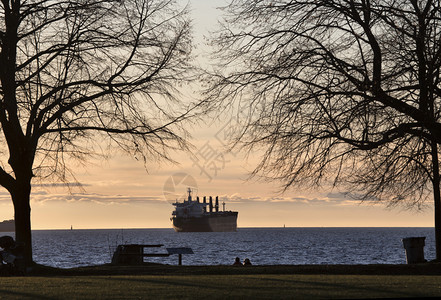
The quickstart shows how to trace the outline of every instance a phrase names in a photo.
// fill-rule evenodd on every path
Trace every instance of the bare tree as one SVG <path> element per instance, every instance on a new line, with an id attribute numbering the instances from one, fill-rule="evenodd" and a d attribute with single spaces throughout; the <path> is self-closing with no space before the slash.
<path id="1" fill-rule="evenodd" d="M 247 106 L 248 118 L 242 118 L 244 128 L 234 140 L 251 149 L 263 146 L 265 153 L 255 172 L 283 182 L 284 188 L 308 184 L 350 187 L 360 198 L 419 207 L 430 197 L 434 198 L 437 259 L 441 259 L 441 221 L 439 163 L 439 145 L 441 141 L 441 96 L 440 75 L 441 53 L 441 5 L 439 1 L 351 0 L 277 1 L 257 0 L 252 1 L 234 0 L 226 8 L 226 18 L 212 43 L 217 44 L 218 72 L 211 76 L 207 97 L 218 107 L 236 100 L 236 106 Z"/>
<path id="2" fill-rule="evenodd" d="M 141 156 L 145 159 L 168 159 L 168 149 L 186 149 L 186 132 L 180 123 L 194 115 L 197 104 L 185 103 L 178 99 L 178 86 L 192 79 L 194 69 L 191 64 L 192 43 L 187 8 L 178 6 L 176 1 L 142 0 L 106 0 L 56 1 L 48 0 L 10 1 L 2 0 L 0 10 L 0 104 L 1 146 L 0 184 L 10 192 L 13 201 L 16 226 L 16 240 L 24 245 L 26 266 L 32 263 L 32 248 L 30 214 L 31 181 L 34 177 L 38 178 L 67 181 L 68 163 L 72 159 L 83 159 L 103 145 L 95 141 L 109 140 L 131 154 Z"/>

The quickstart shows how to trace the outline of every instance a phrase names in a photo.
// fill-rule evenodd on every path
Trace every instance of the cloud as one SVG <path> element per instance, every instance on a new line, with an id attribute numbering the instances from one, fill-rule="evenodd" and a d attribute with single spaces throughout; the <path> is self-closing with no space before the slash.
<path id="1" fill-rule="evenodd" d="M 65 202 L 69 203 L 76 202 L 104 204 L 104 205 L 143 204 L 147 203 L 156 204 L 166 200 L 162 194 L 153 196 L 122 194 L 91 193 L 85 192 L 72 193 L 64 192 L 49 192 L 45 190 L 36 188 L 32 192 L 31 197 L 31 201 L 35 203 L 60 202 Z M 248 196 L 237 193 L 220 195 L 219 201 L 229 203 L 254 204 L 261 203 L 271 203 L 278 204 L 287 203 L 302 205 L 315 205 L 340 206 L 359 205 L 362 201 L 354 199 L 354 196 L 348 193 L 335 192 L 331 192 L 326 194 L 303 195 L 289 196 L 280 195 L 274 196 Z M 6 190 L 0 191 L 0 202 L 5 203 L 10 203 L 11 199 L 9 194 Z M 61 186 L 60 184 L 42 184 L 37 187 L 54 187 Z"/>
<path id="2" fill-rule="evenodd" d="M 147 203 L 156 203 L 164 201 L 163 197 L 142 196 L 120 195 L 109 195 L 94 193 L 82 193 L 62 194 L 40 193 L 32 194 L 31 198 L 33 202 L 40 203 L 52 202 L 56 201 L 61 202 L 85 202 L 101 204 L 124 204 Z"/>
<path id="3" fill-rule="evenodd" d="M 85 184 L 77 182 L 72 182 L 74 183 L 48 183 L 32 184 L 32 187 L 37 187 L 35 188 L 44 187 L 81 187 L 90 186 L 87 184 Z"/>
<path id="4" fill-rule="evenodd" d="M 10 194 L 6 192 L 0 191 L 0 203 L 11 203 L 11 198 Z"/>
<path id="5" fill-rule="evenodd" d="M 363 198 L 363 195 L 361 194 L 350 192 L 331 192 L 326 195 L 326 196 L 331 199 L 346 202 L 344 201 L 355 202 L 360 203 Z M 375 197 L 371 197 L 362 201 L 369 202 L 377 202 L 380 200 L 379 199 Z"/>
<path id="6" fill-rule="evenodd" d="M 251 197 L 245 197 L 240 195 L 236 193 L 231 195 L 224 195 L 220 197 L 220 200 L 225 201 L 232 203 L 293 203 L 309 205 L 358 205 L 361 201 L 349 198 L 342 193 L 331 193 L 324 195 L 315 195 L 315 197 L 301 196 L 277 196 L 261 197 L 257 196 Z"/>

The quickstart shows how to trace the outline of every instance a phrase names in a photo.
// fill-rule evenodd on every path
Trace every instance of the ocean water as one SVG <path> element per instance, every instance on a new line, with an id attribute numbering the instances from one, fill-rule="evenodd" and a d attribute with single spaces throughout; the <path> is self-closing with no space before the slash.
<path id="1" fill-rule="evenodd" d="M 435 259 L 434 228 L 239 228 L 237 232 L 191 233 L 177 233 L 170 229 L 136 229 L 62 230 L 33 230 L 33 248 L 34 260 L 41 264 L 64 268 L 109 263 L 117 244 L 165 244 L 160 248 L 146 248 L 145 252 L 166 253 L 165 247 L 190 247 L 194 250 L 194 255 L 183 255 L 182 260 L 184 265 L 228 265 L 234 262 L 235 257 L 239 257 L 242 261 L 248 257 L 254 265 L 295 264 L 406 264 L 405 252 L 401 238 L 426 236 L 424 251 L 426 260 Z M 169 257 L 154 258 L 144 258 L 145 261 L 176 265 L 179 261 L 176 254 Z"/>

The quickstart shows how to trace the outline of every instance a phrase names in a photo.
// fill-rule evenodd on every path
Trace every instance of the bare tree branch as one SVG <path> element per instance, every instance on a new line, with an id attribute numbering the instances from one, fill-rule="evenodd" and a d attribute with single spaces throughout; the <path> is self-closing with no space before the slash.
<path id="1" fill-rule="evenodd" d="M 434 196 L 437 243 L 437 257 L 441 260 L 441 204 L 439 186 L 438 144 L 441 144 L 441 84 L 439 72 L 441 65 L 441 9 L 439 1 L 421 0 L 406 1 L 384 0 L 341 0 L 295 1 L 233 0 L 225 9 L 225 19 L 212 42 L 217 47 L 214 56 L 217 60 L 215 71 L 207 76 L 206 98 L 217 108 L 247 107 L 248 117 L 237 119 L 243 128 L 232 141 L 232 145 L 240 145 L 250 150 L 265 149 L 263 158 L 252 175 L 280 181 L 284 190 L 296 186 L 341 186 L 357 193 L 361 198 L 420 208 L 428 197 Z"/>
<path id="2" fill-rule="evenodd" d="M 196 75 L 196 69 L 192 64 L 192 43 L 190 22 L 187 8 L 179 6 L 177 1 L 141 0 L 121 1 L 117 0 L 67 1 L 35 0 L 29 1 L 0 1 L 0 119 L 2 154 L 0 158 L 0 182 L 11 194 L 14 205 L 18 240 L 26 244 L 26 258 L 28 264 L 32 259 L 29 198 L 32 178 L 40 178 L 65 181 L 73 175 L 68 166 L 73 159 L 81 161 L 105 145 L 89 145 L 99 137 L 133 155 L 141 156 L 144 161 L 162 159 L 171 160 L 168 153 L 171 149 L 188 150 L 188 133 L 183 126 L 184 121 L 189 121 L 200 114 L 203 103 L 181 101 L 178 87 L 193 80 Z"/>

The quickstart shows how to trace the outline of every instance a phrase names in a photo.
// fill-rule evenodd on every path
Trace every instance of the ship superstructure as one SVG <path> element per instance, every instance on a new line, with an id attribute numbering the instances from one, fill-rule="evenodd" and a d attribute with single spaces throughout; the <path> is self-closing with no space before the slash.
<path id="1" fill-rule="evenodd" d="M 176 201 L 173 205 L 175 206 L 175 210 L 173 211 L 171 220 L 173 224 L 173 228 L 178 232 L 228 232 L 237 230 L 237 222 L 238 212 L 230 211 L 225 211 L 225 203 L 223 203 L 223 210 L 219 211 L 219 199 L 216 195 L 213 206 L 213 197 L 203 197 L 203 202 L 200 201 L 199 196 L 193 201 L 192 194 L 192 190 L 188 188 L 188 198 L 182 202 Z"/>

